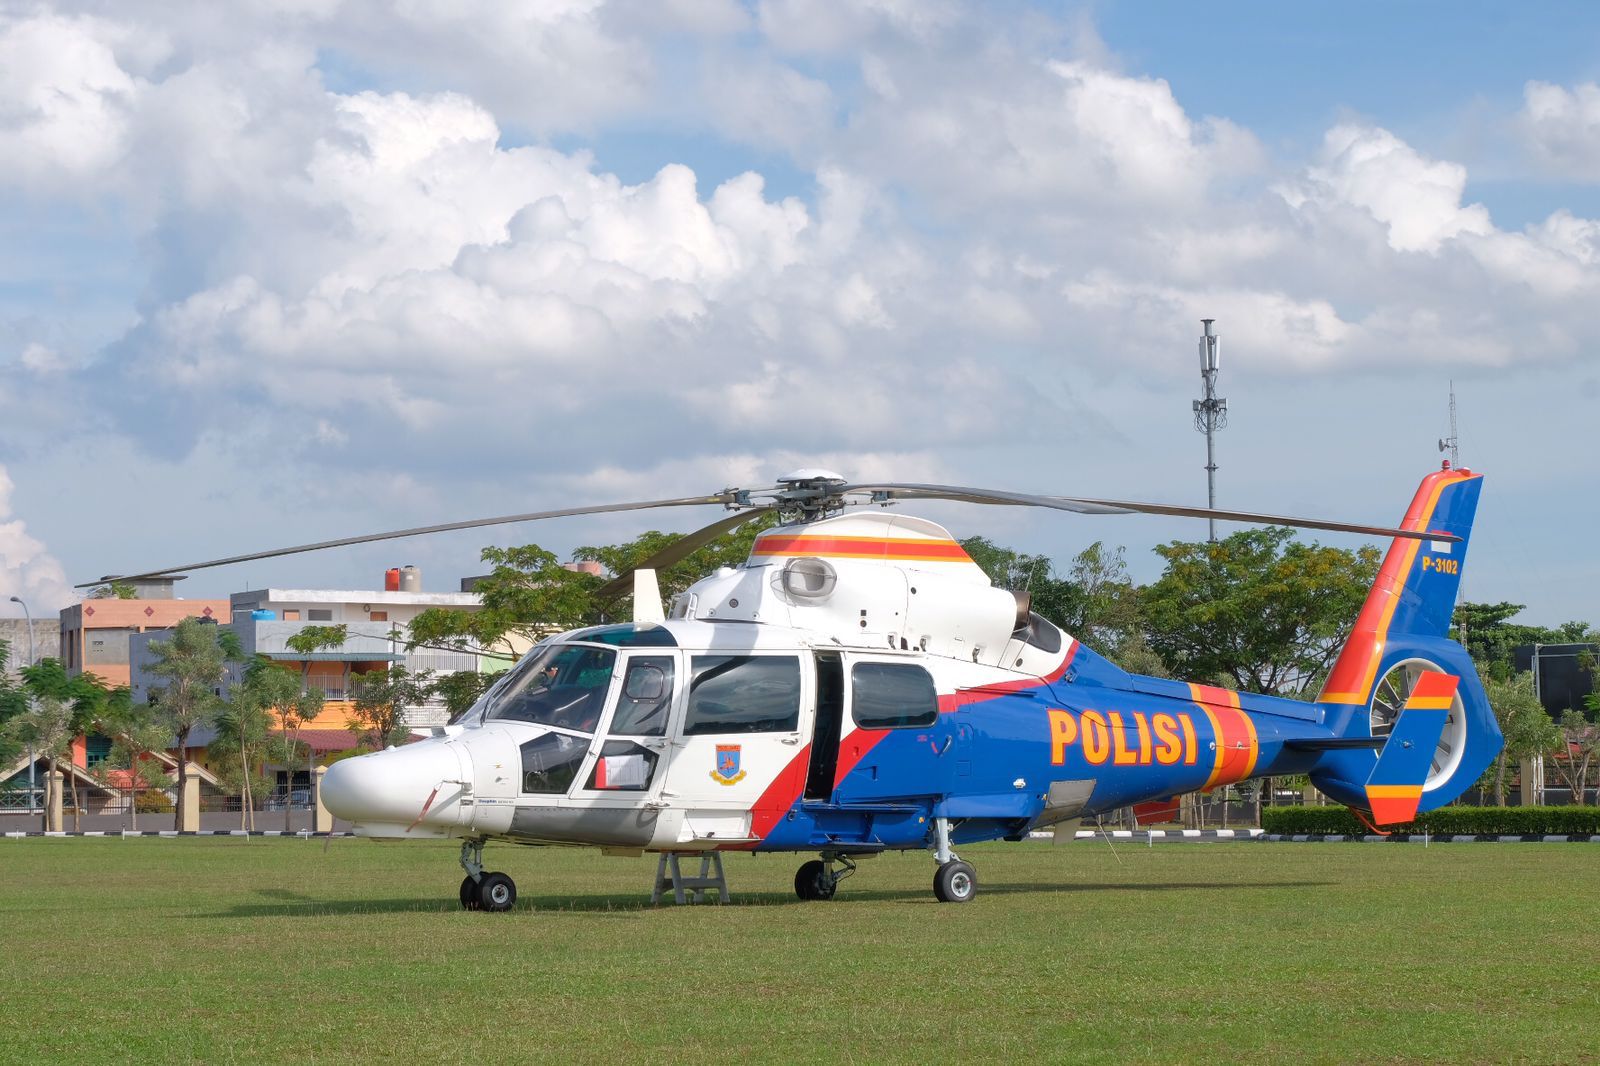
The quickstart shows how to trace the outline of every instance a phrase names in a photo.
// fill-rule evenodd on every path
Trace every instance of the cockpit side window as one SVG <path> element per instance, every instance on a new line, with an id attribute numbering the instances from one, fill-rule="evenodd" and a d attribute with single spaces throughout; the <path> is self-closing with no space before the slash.
<path id="1" fill-rule="evenodd" d="M 628 660 L 620 697 L 609 731 L 612 735 L 645 736 L 664 736 L 674 691 L 675 661 L 673 656 L 636 656 Z"/>
<path id="2" fill-rule="evenodd" d="M 486 720 L 519 721 L 593 734 L 604 707 L 617 656 L 614 650 L 577 645 L 553 645 L 542 649 L 518 666 L 517 673 L 487 707 Z"/>

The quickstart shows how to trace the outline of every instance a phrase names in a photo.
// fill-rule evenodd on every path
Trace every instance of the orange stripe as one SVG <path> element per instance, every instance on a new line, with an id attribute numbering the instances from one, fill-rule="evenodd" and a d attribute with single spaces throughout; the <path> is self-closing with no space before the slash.
<path id="1" fill-rule="evenodd" d="M 1366 792 L 1369 798 L 1388 799 L 1419 798 L 1423 790 L 1422 785 L 1366 785 Z"/>
<path id="2" fill-rule="evenodd" d="M 1386 556 L 1372 589 L 1359 614 L 1350 639 L 1331 672 L 1318 701 L 1351 704 L 1364 703 L 1372 690 L 1392 619 L 1421 543 L 1413 539 L 1401 540 L 1397 538 Z M 1476 476 L 1454 471 L 1436 471 L 1425 479 L 1399 528 L 1414 531 L 1427 530 L 1444 488 Z"/>
<path id="3" fill-rule="evenodd" d="M 1212 770 L 1206 782 L 1202 787 L 1202 791 L 1208 791 L 1213 788 L 1221 776 L 1223 763 L 1226 753 L 1225 743 L 1216 715 L 1209 706 L 1196 700 L 1196 704 L 1209 720 L 1213 732 L 1215 752 Z"/>
<path id="4" fill-rule="evenodd" d="M 1419 697 L 1414 694 L 1406 701 L 1405 709 L 1425 709 L 1450 710 L 1453 706 L 1454 701 L 1453 696 L 1447 697 Z"/>

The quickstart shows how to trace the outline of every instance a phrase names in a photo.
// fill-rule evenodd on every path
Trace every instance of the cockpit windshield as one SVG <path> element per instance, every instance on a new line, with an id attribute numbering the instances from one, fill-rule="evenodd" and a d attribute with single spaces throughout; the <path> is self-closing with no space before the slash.
<path id="1" fill-rule="evenodd" d="M 593 734 L 603 711 L 617 657 L 614 650 L 579 645 L 557 644 L 534 649 L 509 678 L 494 690 L 486 700 L 484 720 L 518 721 Z"/>

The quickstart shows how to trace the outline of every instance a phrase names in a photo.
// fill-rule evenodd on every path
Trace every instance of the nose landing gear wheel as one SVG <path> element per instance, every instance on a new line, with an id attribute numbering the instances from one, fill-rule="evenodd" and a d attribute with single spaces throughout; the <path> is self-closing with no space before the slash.
<path id="1" fill-rule="evenodd" d="M 934 880 L 934 894 L 939 901 L 959 903 L 969 901 L 976 894 L 977 882 L 974 868 L 967 862 L 955 860 L 943 864 L 938 867 Z"/>
<path id="2" fill-rule="evenodd" d="M 516 891 L 514 880 L 504 873 L 495 872 L 485 874 L 478 886 L 478 900 L 481 909 L 490 912 L 502 912 L 510 910 L 515 905 Z"/>
<path id="3" fill-rule="evenodd" d="M 837 885 L 836 879 L 825 863 L 819 860 L 811 860 L 801 865 L 795 877 L 794 886 L 799 900 L 818 901 L 828 900 L 834 897 Z"/>
<path id="4" fill-rule="evenodd" d="M 478 882 L 469 875 L 462 882 L 459 895 L 462 908 L 469 910 L 476 910 L 480 907 Z"/>

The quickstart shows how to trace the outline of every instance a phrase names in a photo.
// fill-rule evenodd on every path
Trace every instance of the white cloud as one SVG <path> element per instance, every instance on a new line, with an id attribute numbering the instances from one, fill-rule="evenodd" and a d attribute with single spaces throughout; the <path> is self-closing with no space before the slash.
<path id="1" fill-rule="evenodd" d="M 1465 168 L 1455 163 L 1429 159 L 1385 129 L 1345 123 L 1327 131 L 1319 161 L 1307 171 L 1305 184 L 1284 190 L 1285 197 L 1296 207 L 1315 206 L 1332 212 L 1348 206 L 1362 210 L 1386 228 L 1388 246 L 1399 252 L 1437 252 L 1444 241 L 1466 234 L 1488 234 L 1493 228 L 1487 211 L 1481 204 L 1462 205 L 1467 176 Z"/>
<path id="2" fill-rule="evenodd" d="M 35 618 L 46 618 L 78 599 L 68 582 L 61 566 L 40 541 L 28 534 L 26 524 L 13 514 L 11 498 L 15 486 L 4 466 L 0 466 L 0 603 L 4 603 L 13 595 L 25 600 Z"/>
<path id="3" fill-rule="evenodd" d="M 113 25 L 90 17 L 68 18 L 44 13 L 34 17 L 8 20 L 0 16 L 0 159 L 6 160 L 3 180 L 38 189 L 62 181 L 91 180 L 116 163 L 126 148 L 127 116 L 143 86 L 119 65 L 111 45 L 121 35 Z"/>
<path id="4" fill-rule="evenodd" d="M 1539 81 L 1529 81 L 1524 88 L 1524 106 L 1516 118 L 1517 127 L 1536 158 L 1551 176 L 1587 183 L 1600 182 L 1600 86 L 1593 82 L 1581 83 L 1570 88 Z"/>

